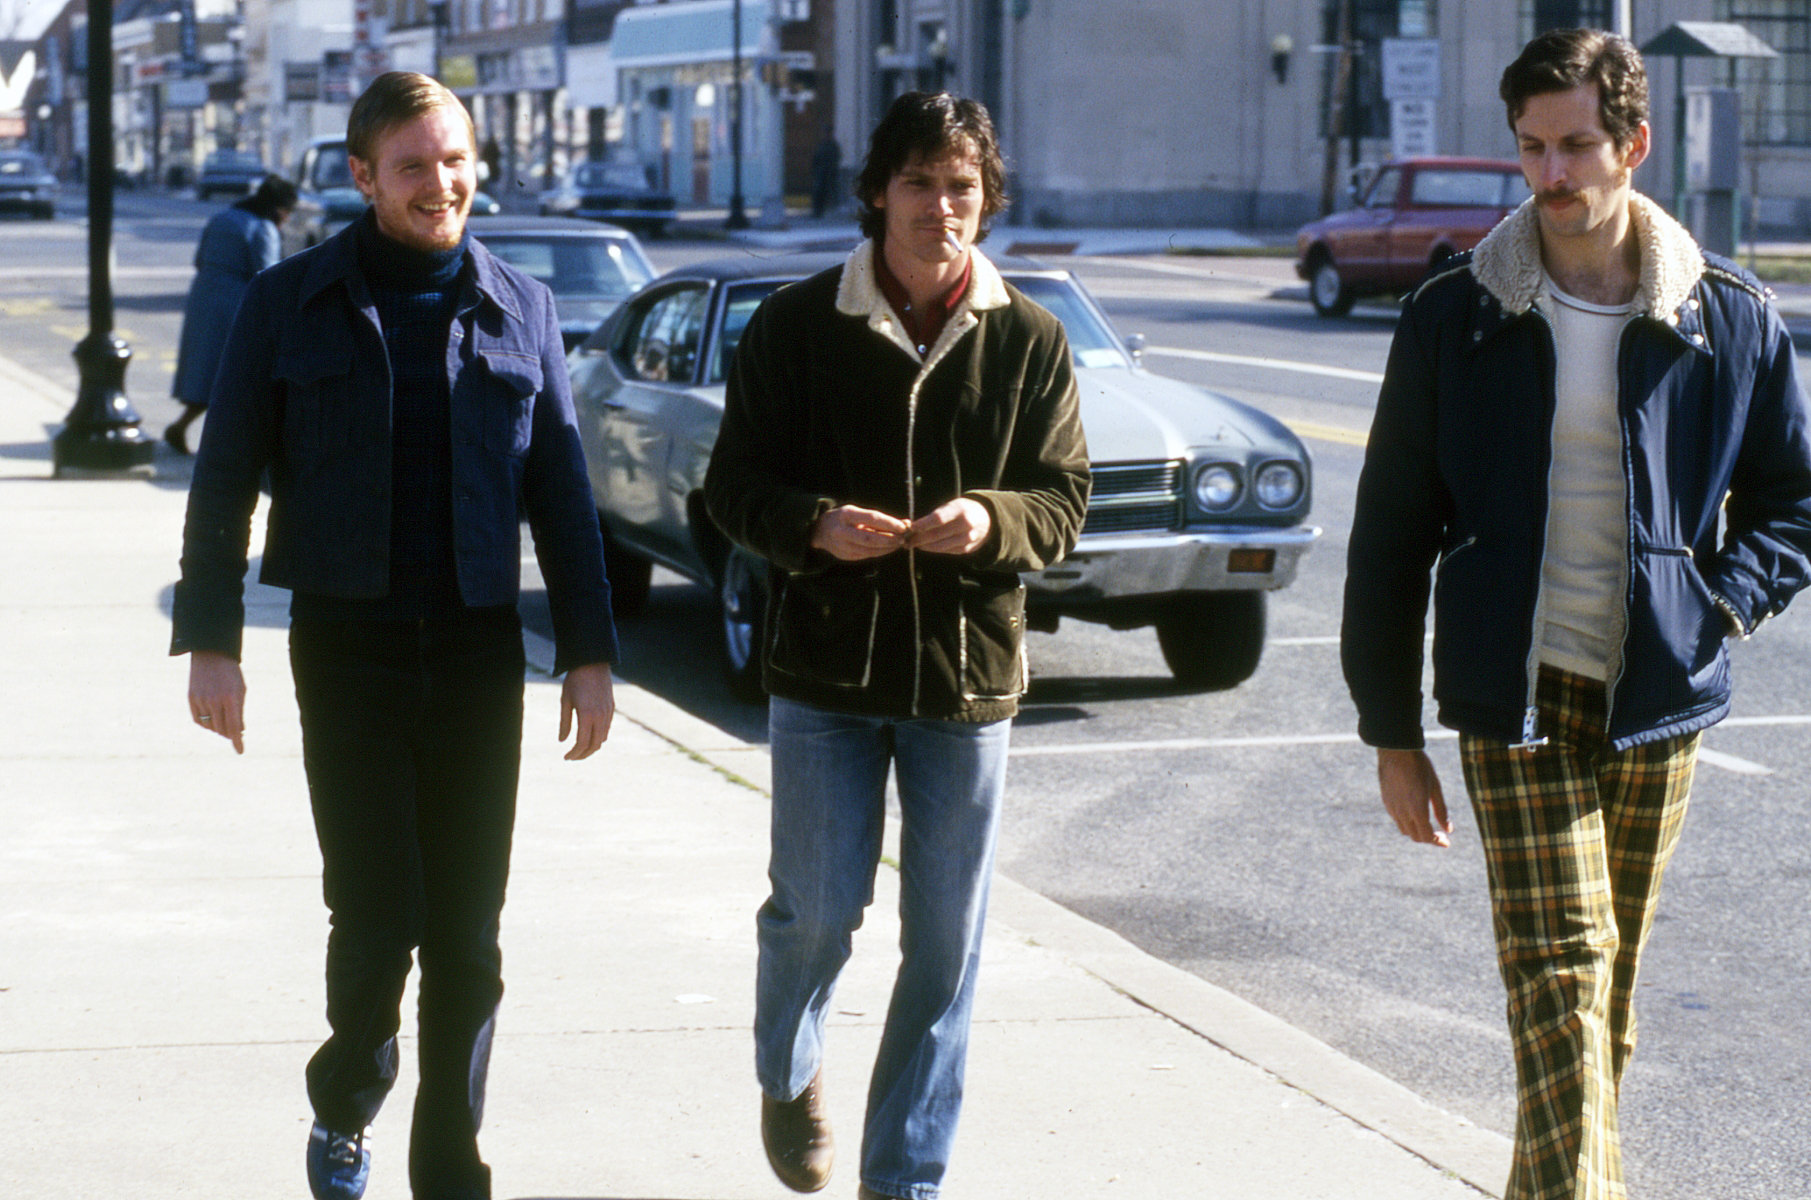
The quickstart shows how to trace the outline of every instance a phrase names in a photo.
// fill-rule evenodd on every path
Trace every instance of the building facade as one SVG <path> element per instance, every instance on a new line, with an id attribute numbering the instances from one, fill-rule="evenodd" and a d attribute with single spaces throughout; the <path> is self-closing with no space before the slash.
<path id="1" fill-rule="evenodd" d="M 1526 41 L 1541 29 L 1585 25 L 1618 29 L 1643 46 L 1676 21 L 1736 21 L 1781 52 L 1776 60 L 1650 58 L 1655 152 L 1638 183 L 1670 204 L 1679 129 L 1674 97 L 1692 88 L 1735 85 L 1742 90 L 1749 192 L 1765 225 L 1811 226 L 1811 4 L 1804 0 L 1516 0 L 1486 5 L 1456 0 L 1249 0 L 1216 8 L 1191 0 L 1125 0 L 1115 4 L 1076 5 L 1047 0 L 837 0 L 838 129 L 850 137 L 871 126 L 886 102 L 901 90 L 944 83 L 990 104 L 1010 160 L 1018 220 L 1033 224 L 1185 224 L 1287 226 L 1317 215 L 1327 200 L 1344 203 L 1344 183 L 1355 165 L 1380 161 L 1398 150 L 1511 158 L 1515 152 L 1496 91 L 1499 74 Z"/>

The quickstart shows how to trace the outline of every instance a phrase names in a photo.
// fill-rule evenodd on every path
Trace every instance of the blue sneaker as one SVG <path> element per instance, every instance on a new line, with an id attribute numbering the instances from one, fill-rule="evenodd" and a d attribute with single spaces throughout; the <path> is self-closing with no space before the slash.
<path id="1" fill-rule="evenodd" d="M 317 1121 L 312 1126 L 306 1157 L 308 1181 L 315 1200 L 360 1200 L 365 1190 L 370 1168 L 370 1151 L 364 1147 L 364 1131 L 351 1135 L 332 1131 Z"/>

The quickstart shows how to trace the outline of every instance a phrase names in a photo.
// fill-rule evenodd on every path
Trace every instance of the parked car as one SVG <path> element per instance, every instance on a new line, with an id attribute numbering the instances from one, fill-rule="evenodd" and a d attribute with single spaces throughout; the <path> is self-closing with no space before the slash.
<path id="1" fill-rule="evenodd" d="M 196 196 L 204 202 L 217 193 L 245 196 L 255 190 L 269 172 L 261 158 L 254 152 L 234 150 L 216 150 L 206 156 L 196 182 Z"/>
<path id="2" fill-rule="evenodd" d="M 35 219 L 54 219 L 58 182 L 38 154 L 25 150 L 0 150 L 0 211 L 16 211 L 28 213 Z"/>
<path id="3" fill-rule="evenodd" d="M 1139 361 L 1140 339 L 1124 340 L 1076 279 L 1065 271 L 1010 257 L 999 264 L 1005 277 L 1063 320 L 1074 354 L 1093 469 L 1093 493 L 1079 546 L 1063 563 L 1026 575 L 1028 627 L 1053 632 L 1065 615 L 1124 629 L 1154 625 L 1164 657 L 1179 683 L 1202 688 L 1230 688 L 1254 673 L 1264 647 L 1266 592 L 1288 585 L 1320 530 L 1304 524 L 1311 503 L 1311 464 L 1303 444 L 1281 422 L 1239 402 L 1148 372 Z M 723 411 L 726 371 L 741 333 L 761 300 L 778 287 L 837 263 L 838 255 L 804 255 L 767 259 L 744 257 L 697 264 L 662 276 L 620 307 L 568 360 L 617 612 L 629 616 L 649 599 L 651 565 L 657 563 L 717 592 L 730 685 L 746 699 L 760 695 L 758 646 L 767 587 L 767 566 L 725 540 L 705 512 L 701 484 Z"/>
<path id="4" fill-rule="evenodd" d="M 354 183 L 344 136 L 325 136 L 312 140 L 298 161 L 293 177 L 298 189 L 298 203 L 282 227 L 282 248 L 286 256 L 324 241 L 361 216 L 368 203 Z M 472 216 L 496 216 L 501 208 L 489 194 L 480 190 L 473 195 Z"/>
<path id="5" fill-rule="evenodd" d="M 1406 292 L 1416 286 L 1445 258 L 1476 245 L 1490 229 L 1530 194 L 1517 162 L 1460 158 L 1412 158 L 1383 164 L 1363 189 L 1353 189 L 1358 206 L 1306 225 L 1297 233 L 1297 274 L 1308 283 L 1312 306 L 1322 316 L 1344 316 L 1360 296 Z"/>
<path id="6" fill-rule="evenodd" d="M 565 347 L 569 351 L 582 342 L 625 300 L 657 275 L 634 235 L 617 227 L 563 217 L 497 217 L 471 227 L 475 236 L 499 258 L 545 284 L 553 291 Z"/>
<path id="7" fill-rule="evenodd" d="M 571 168 L 561 183 L 541 196 L 540 210 L 543 215 L 562 215 L 610 222 L 657 237 L 678 217 L 673 195 L 652 187 L 646 167 L 629 161 L 586 161 Z"/>

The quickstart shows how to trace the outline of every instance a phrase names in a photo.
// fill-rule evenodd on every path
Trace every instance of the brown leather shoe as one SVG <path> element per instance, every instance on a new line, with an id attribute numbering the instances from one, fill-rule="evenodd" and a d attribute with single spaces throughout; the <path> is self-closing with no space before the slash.
<path id="1" fill-rule="evenodd" d="M 896 1198 L 886 1196 L 869 1188 L 865 1184 L 858 1187 L 858 1200 L 896 1200 Z"/>
<path id="2" fill-rule="evenodd" d="M 822 1098 L 821 1069 L 799 1096 L 789 1101 L 777 1101 L 763 1094 L 761 1127 L 764 1146 L 770 1166 L 783 1184 L 798 1192 L 814 1192 L 822 1189 L 829 1183 L 834 1157 L 834 1143 Z"/>

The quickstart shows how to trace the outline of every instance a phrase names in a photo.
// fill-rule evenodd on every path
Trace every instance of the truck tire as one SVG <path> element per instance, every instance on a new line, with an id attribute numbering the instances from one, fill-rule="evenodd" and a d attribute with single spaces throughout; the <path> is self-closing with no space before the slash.
<path id="1" fill-rule="evenodd" d="M 1311 270 L 1309 285 L 1311 304 L 1318 315 L 1325 317 L 1342 317 L 1352 309 L 1355 297 L 1351 290 L 1344 282 L 1336 266 L 1330 256 L 1323 256 Z"/>
<path id="2" fill-rule="evenodd" d="M 1262 591 L 1239 591 L 1194 594 L 1171 601 L 1155 623 L 1162 654 L 1178 683 L 1199 690 L 1225 690 L 1244 682 L 1256 671 L 1262 654 L 1266 627 L 1266 599 Z"/>

